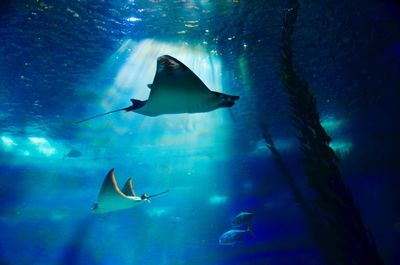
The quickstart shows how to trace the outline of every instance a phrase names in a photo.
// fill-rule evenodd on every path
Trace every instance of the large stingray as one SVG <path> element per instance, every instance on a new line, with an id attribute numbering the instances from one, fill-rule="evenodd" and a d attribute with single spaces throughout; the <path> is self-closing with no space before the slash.
<path id="1" fill-rule="evenodd" d="M 239 96 L 234 96 L 212 91 L 186 66 L 181 62 L 174 58 L 168 55 L 162 55 L 157 60 L 157 68 L 153 83 L 148 85 L 151 90 L 148 100 L 143 101 L 135 99 L 131 99 L 132 105 L 128 107 L 111 111 L 88 118 L 77 122 L 78 123 L 82 122 L 118 111 L 131 111 L 148 116 L 156 116 L 166 114 L 195 113 L 208 112 L 220 108 L 232 107 Z"/>
<path id="2" fill-rule="evenodd" d="M 114 173 L 114 169 L 111 169 L 106 176 L 104 180 L 99 193 L 97 202 L 92 209 L 96 213 L 105 213 L 130 208 L 135 206 L 142 202 L 150 202 L 150 198 L 166 193 L 168 190 L 157 194 L 151 195 L 147 195 L 145 192 L 142 196 L 137 196 L 132 186 L 132 182 L 131 177 L 127 180 L 122 190 L 119 189 L 115 179 Z"/>

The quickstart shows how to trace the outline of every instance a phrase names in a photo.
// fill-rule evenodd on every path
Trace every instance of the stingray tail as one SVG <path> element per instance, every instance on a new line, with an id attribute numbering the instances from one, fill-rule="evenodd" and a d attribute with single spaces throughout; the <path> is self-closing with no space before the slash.
<path id="1" fill-rule="evenodd" d="M 126 110 L 124 111 L 129 111 L 131 107 L 125 107 L 127 108 L 123 108 L 115 110 L 114 110 L 104 113 L 93 116 L 79 121 L 75 122 L 77 124 L 88 121 L 89 120 L 102 116 L 107 115 L 112 113 L 121 111 Z"/>
<path id="2" fill-rule="evenodd" d="M 147 197 L 149 198 L 158 196 L 166 193 L 170 191 L 168 190 L 161 192 L 156 194 L 150 195 Z"/>

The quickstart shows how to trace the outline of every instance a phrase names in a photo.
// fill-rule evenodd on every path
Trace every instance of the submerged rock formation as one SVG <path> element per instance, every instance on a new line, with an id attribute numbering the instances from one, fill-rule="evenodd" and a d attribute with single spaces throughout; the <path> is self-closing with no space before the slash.
<path id="1" fill-rule="evenodd" d="M 289 0 L 289 8 L 284 18 L 282 32 L 282 44 L 281 71 L 283 83 L 289 98 L 289 103 L 291 110 L 291 117 L 298 132 L 297 136 L 304 156 L 305 172 L 307 176 L 307 183 L 314 192 L 314 199 L 307 204 L 309 210 L 305 212 L 310 225 L 311 233 L 316 244 L 320 249 L 326 264 L 357 264 L 361 265 L 370 264 L 383 265 L 383 261 L 377 250 L 375 243 L 371 235 L 366 229 L 359 211 L 355 205 L 351 192 L 343 181 L 338 165 L 338 158 L 328 144 L 332 140 L 321 125 L 315 97 L 310 91 L 306 81 L 300 77 L 294 68 L 293 63 L 292 40 L 291 38 L 298 13 L 299 7 L 298 1 Z"/>

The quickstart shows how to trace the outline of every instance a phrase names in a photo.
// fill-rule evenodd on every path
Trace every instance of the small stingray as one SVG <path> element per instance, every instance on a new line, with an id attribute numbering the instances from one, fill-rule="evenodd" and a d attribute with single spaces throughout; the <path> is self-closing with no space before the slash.
<path id="1" fill-rule="evenodd" d="M 82 154 L 79 150 L 73 149 L 72 149 L 66 154 L 65 154 L 63 158 L 67 157 L 72 158 L 74 158 L 82 156 Z"/>
<path id="2" fill-rule="evenodd" d="M 150 203 L 150 198 L 166 193 L 168 190 L 157 194 L 151 195 L 144 194 L 140 196 L 136 195 L 132 185 L 132 181 L 130 177 L 126 182 L 122 190 L 119 189 L 115 179 L 114 173 L 114 169 L 111 169 L 106 176 L 104 180 L 99 193 L 97 202 L 92 209 L 96 213 L 104 213 L 121 210 L 133 207 L 137 205 L 142 202 L 146 202 Z"/>
<path id="3" fill-rule="evenodd" d="M 143 101 L 135 99 L 131 99 L 132 106 L 111 111 L 81 120 L 75 123 L 79 123 L 118 111 L 131 111 L 148 116 L 156 116 L 166 114 L 197 113 L 208 112 L 220 108 L 232 107 L 239 98 L 239 96 L 233 96 L 218 92 L 212 91 L 186 66 L 181 62 L 174 58 L 168 55 L 162 55 L 157 60 L 157 68 L 153 83 L 148 85 L 151 90 L 148 100 Z"/>

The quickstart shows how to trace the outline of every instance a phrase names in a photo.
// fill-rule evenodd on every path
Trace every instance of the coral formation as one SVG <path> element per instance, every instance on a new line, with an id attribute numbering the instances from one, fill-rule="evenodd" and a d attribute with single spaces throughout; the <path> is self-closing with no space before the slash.
<path id="1" fill-rule="evenodd" d="M 321 253 L 327 264 L 383 264 L 383 260 L 379 254 L 374 241 L 364 224 L 361 215 L 354 202 L 351 192 L 343 180 L 338 165 L 338 159 L 335 153 L 329 146 L 331 139 L 321 125 L 314 95 L 310 92 L 307 82 L 299 76 L 293 65 L 292 36 L 294 25 L 297 19 L 299 7 L 298 1 L 288 0 L 289 8 L 283 21 L 282 36 L 281 74 L 284 86 L 289 97 L 289 103 L 291 110 L 291 118 L 298 131 L 298 138 L 303 156 L 308 185 L 314 192 L 314 199 L 307 204 L 302 197 L 294 192 L 295 198 L 305 211 L 315 243 L 321 249 Z M 269 147 L 274 154 L 273 148 Z"/>

